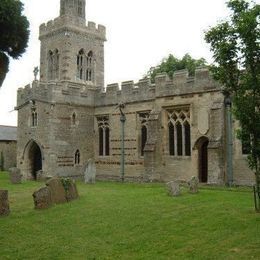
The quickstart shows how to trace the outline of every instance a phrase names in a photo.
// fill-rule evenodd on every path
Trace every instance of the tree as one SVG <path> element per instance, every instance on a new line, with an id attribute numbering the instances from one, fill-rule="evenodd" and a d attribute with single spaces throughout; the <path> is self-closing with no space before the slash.
<path id="1" fill-rule="evenodd" d="M 29 37 L 29 23 L 26 17 L 22 15 L 23 8 L 23 4 L 18 0 L 0 0 L 0 36 L 1 34 L 0 41 L 0 88 L 2 84 L 8 71 L 9 63 L 9 56 L 17 60 L 25 51 Z"/>
<path id="2" fill-rule="evenodd" d="M 205 35 L 206 42 L 210 44 L 215 63 L 211 67 L 214 78 L 220 82 L 223 86 L 224 94 L 232 97 L 232 109 L 236 119 L 240 122 L 241 129 L 238 133 L 238 137 L 249 146 L 249 154 L 248 158 L 249 166 L 255 173 L 255 178 L 256 182 L 255 189 L 255 204 L 256 210 L 260 212 L 260 5 L 250 1 L 244 0 L 229 0 L 227 5 L 231 10 L 231 14 L 228 20 L 222 22 L 208 30 Z M 248 142 L 248 137 L 251 140 Z"/>
<path id="3" fill-rule="evenodd" d="M 149 71 L 146 73 L 145 77 L 147 77 L 151 78 L 151 82 L 154 82 L 155 78 L 156 75 L 160 73 L 166 72 L 170 78 L 172 78 L 175 71 L 184 69 L 188 69 L 188 71 L 190 75 L 194 75 L 195 73 L 195 68 L 206 65 L 206 60 L 203 58 L 197 59 L 199 60 L 194 59 L 188 54 L 184 55 L 182 59 L 178 59 L 171 54 L 168 57 L 163 59 L 160 64 L 155 67 L 151 67 Z"/>

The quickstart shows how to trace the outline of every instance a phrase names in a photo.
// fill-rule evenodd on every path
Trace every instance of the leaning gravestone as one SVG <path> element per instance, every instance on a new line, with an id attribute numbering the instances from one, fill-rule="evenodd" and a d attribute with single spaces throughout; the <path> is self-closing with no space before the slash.
<path id="1" fill-rule="evenodd" d="M 51 195 L 52 202 L 56 204 L 63 203 L 67 202 L 66 195 L 66 193 L 61 179 L 57 177 L 54 177 L 46 182 L 46 186 L 49 187 Z"/>
<path id="2" fill-rule="evenodd" d="M 198 193 L 198 187 L 199 181 L 198 177 L 192 176 L 191 180 L 189 182 L 188 180 L 189 192 L 192 193 Z"/>
<path id="3" fill-rule="evenodd" d="M 35 209 L 42 209 L 49 208 L 52 204 L 56 204 L 65 203 L 78 198 L 79 197 L 75 181 L 68 178 L 61 178 L 55 177 L 53 178 L 52 178 L 46 182 L 46 187 L 44 187 L 33 193 L 33 197 L 34 201 Z"/>
<path id="4" fill-rule="evenodd" d="M 34 201 L 35 209 L 44 209 L 49 208 L 52 204 L 51 192 L 49 187 L 43 187 L 33 193 L 33 197 Z"/>
<path id="5" fill-rule="evenodd" d="M 95 183 L 96 174 L 96 170 L 95 161 L 93 159 L 89 159 L 87 163 L 87 164 L 84 175 L 85 183 L 93 183 L 91 184 Z"/>
<path id="6" fill-rule="evenodd" d="M 179 196 L 180 194 L 180 186 L 179 182 L 172 181 L 167 183 L 166 184 L 168 192 L 169 195 L 172 196 Z"/>
<path id="7" fill-rule="evenodd" d="M 0 190 L 0 216 L 5 216 L 9 215 L 10 211 L 8 197 L 8 191 L 6 190 Z"/>
<path id="8" fill-rule="evenodd" d="M 22 181 L 22 175 L 20 169 L 14 167 L 9 169 L 10 175 L 10 180 L 12 184 L 20 184 Z"/>

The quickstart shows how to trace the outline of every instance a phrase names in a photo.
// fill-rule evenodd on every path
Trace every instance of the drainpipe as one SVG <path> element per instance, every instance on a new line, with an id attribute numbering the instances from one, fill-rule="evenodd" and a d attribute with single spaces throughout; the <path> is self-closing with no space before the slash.
<path id="1" fill-rule="evenodd" d="M 232 186 L 233 182 L 233 149 L 232 130 L 232 123 L 231 104 L 232 106 L 231 99 L 229 93 L 225 95 L 225 99 L 224 101 L 225 105 L 226 117 L 226 156 L 227 162 L 226 166 L 227 178 L 227 184 L 230 186 Z"/>
<path id="2" fill-rule="evenodd" d="M 122 182 L 124 182 L 125 166 L 125 150 L 124 146 L 125 132 L 125 125 L 126 117 L 124 112 L 123 111 L 124 107 L 125 109 L 125 104 L 121 103 L 120 102 L 117 106 L 118 109 L 119 107 L 120 113 L 121 131 L 121 151 L 120 166 L 120 170 L 121 178 Z"/>
<path id="3" fill-rule="evenodd" d="M 124 170 L 125 162 L 125 155 L 124 142 L 125 136 L 124 131 L 126 118 L 124 114 L 121 114 L 120 118 L 121 124 L 121 176 L 122 182 L 124 182 L 124 178 L 125 168 Z"/>

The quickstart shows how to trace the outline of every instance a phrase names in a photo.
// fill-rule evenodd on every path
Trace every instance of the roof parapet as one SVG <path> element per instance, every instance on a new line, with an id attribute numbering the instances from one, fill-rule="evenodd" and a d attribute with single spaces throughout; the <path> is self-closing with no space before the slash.
<path id="1" fill-rule="evenodd" d="M 68 28 L 68 29 L 84 31 L 86 33 L 92 33 L 100 37 L 105 39 L 106 37 L 106 27 L 100 24 L 96 25 L 96 23 L 91 21 L 88 21 L 88 23 L 86 27 L 86 23 L 82 24 L 82 19 L 79 20 L 79 19 L 67 16 L 62 16 L 49 21 L 46 23 L 41 24 L 39 28 L 39 38 L 40 38 L 53 32 L 64 28 Z"/>
<path id="2" fill-rule="evenodd" d="M 171 96 L 182 95 L 201 92 L 210 91 L 214 91 L 219 89 L 219 84 L 212 80 L 212 79 L 207 68 L 200 68 L 195 71 L 195 77 L 190 77 L 187 70 L 181 70 L 175 72 L 172 79 L 165 73 L 158 74 L 155 78 L 155 84 L 151 84 L 150 79 L 146 78 L 139 80 L 136 84 L 133 80 L 122 82 L 121 85 L 121 92 L 120 89 L 120 85 L 117 83 L 107 85 L 106 91 L 101 94 L 101 92 L 97 93 L 95 102 L 97 106 L 99 106 L 111 104 L 115 104 L 119 102 L 140 102 L 153 99 L 167 96 Z"/>

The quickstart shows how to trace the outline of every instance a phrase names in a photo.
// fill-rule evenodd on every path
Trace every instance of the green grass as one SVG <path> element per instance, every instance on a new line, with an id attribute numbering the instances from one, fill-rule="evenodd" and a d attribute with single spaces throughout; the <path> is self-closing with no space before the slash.
<path id="1" fill-rule="evenodd" d="M 237 189 L 209 188 L 203 187 L 197 195 L 190 194 L 184 189 L 180 197 L 168 197 L 163 184 L 130 184 L 99 182 L 94 185 L 77 184 L 81 199 L 66 204 L 58 205 L 46 210 L 34 210 L 33 205 L 32 192 L 45 184 L 37 182 L 28 182 L 18 185 L 10 184 L 6 173 L 0 173 L 0 189 L 8 189 L 11 210 L 11 214 L 7 217 L 0 218 L 0 259 L 121 259 L 260 259 L 260 215 L 254 212 L 251 189 Z"/>

